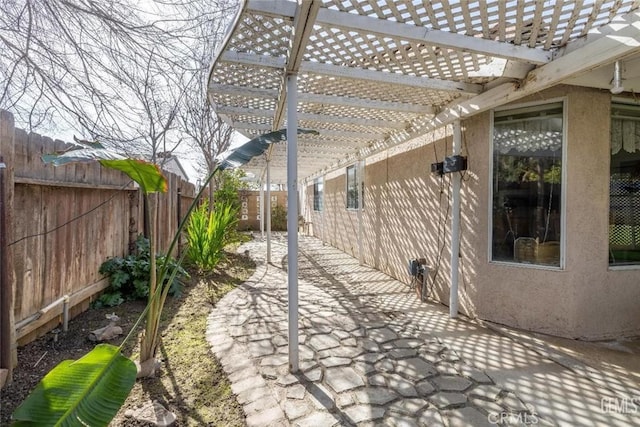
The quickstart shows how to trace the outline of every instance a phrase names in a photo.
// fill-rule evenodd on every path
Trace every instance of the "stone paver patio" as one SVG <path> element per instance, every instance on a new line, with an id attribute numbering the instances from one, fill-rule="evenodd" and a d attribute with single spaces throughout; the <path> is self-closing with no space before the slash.
<path id="1" fill-rule="evenodd" d="M 207 337 L 230 379 L 233 391 L 243 406 L 248 426 L 370 426 L 479 426 L 496 424 L 507 425 L 640 425 L 640 414 L 612 412 L 602 407 L 602 399 L 640 395 L 634 384 L 599 373 L 585 373 L 562 365 L 507 338 L 467 321 L 449 319 L 445 310 L 434 304 L 420 303 L 406 285 L 368 267 L 358 265 L 357 260 L 313 238 L 301 236 L 299 262 L 300 372 L 294 375 L 288 372 L 286 251 L 283 237 L 273 244 L 272 265 L 265 264 L 266 243 L 259 239 L 242 246 L 239 251 L 248 250 L 258 265 L 252 278 L 223 298 L 209 316 Z"/>

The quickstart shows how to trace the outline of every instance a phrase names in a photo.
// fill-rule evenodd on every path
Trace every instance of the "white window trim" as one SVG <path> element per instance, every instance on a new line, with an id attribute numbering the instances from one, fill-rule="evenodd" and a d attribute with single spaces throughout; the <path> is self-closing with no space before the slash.
<path id="1" fill-rule="evenodd" d="M 620 97 L 612 96 L 610 105 L 611 107 L 615 104 L 624 104 L 633 106 L 640 107 L 640 102 L 628 97 Z M 608 271 L 619 271 L 640 270 L 640 262 L 639 264 L 627 265 L 614 265 L 608 264 Z M 611 206 L 610 204 L 611 200 L 610 193 L 608 207 L 610 213 Z M 610 164 L 609 166 L 609 180 L 610 178 Z M 611 140 L 609 142 L 611 145 Z"/>
<path id="2" fill-rule="evenodd" d="M 566 270 L 566 252 L 567 226 L 566 222 L 567 210 L 567 205 L 566 201 L 567 195 L 566 187 L 567 179 L 567 169 L 568 115 L 568 100 L 566 96 L 540 101 L 522 103 L 499 107 L 490 111 L 489 142 L 489 183 L 488 188 L 489 192 L 488 205 L 488 234 L 487 245 L 488 263 L 494 265 L 553 271 L 562 271 Z M 493 220 L 494 174 L 494 145 L 493 141 L 494 127 L 494 113 L 497 111 L 505 111 L 531 107 L 541 107 L 545 105 L 561 102 L 563 106 L 563 121 L 562 164 L 561 212 L 560 221 L 561 226 L 560 247 L 560 266 L 555 266 L 521 263 L 505 261 L 493 261 Z"/>
<path id="3" fill-rule="evenodd" d="M 313 197 L 312 210 L 315 212 L 320 212 L 324 211 L 325 207 L 324 202 L 324 194 L 325 196 L 324 185 L 325 183 L 324 176 L 314 178 L 312 182 L 313 184 Z M 321 209 L 315 209 L 316 207 L 315 203 L 316 195 L 316 183 L 321 183 L 322 185 L 322 192 L 319 203 L 320 203 Z"/>
<path id="4" fill-rule="evenodd" d="M 359 210 L 360 205 L 360 201 L 356 195 L 357 203 L 358 201 L 358 206 L 354 208 L 348 206 L 349 194 L 349 186 L 348 169 L 353 167 L 355 171 L 356 189 L 357 190 L 358 181 L 359 175 L 358 165 L 359 161 L 345 167 L 345 193 L 346 197 L 345 204 L 345 208 L 347 211 L 356 212 Z"/>

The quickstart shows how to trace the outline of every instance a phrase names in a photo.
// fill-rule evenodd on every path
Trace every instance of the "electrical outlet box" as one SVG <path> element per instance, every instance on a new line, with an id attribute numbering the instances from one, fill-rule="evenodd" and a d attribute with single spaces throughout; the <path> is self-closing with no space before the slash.
<path id="1" fill-rule="evenodd" d="M 431 166 L 431 172 L 432 174 L 443 175 L 443 162 L 438 162 L 436 163 L 432 163 Z"/>
<path id="2" fill-rule="evenodd" d="M 455 155 L 453 156 L 449 156 L 444 158 L 443 165 L 443 173 L 451 173 L 461 171 L 467 169 L 467 158 L 459 155 Z"/>

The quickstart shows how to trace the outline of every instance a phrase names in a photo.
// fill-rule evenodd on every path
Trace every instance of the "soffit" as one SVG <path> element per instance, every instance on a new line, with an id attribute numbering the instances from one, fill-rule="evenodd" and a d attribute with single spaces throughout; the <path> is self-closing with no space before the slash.
<path id="1" fill-rule="evenodd" d="M 602 61 L 579 59 L 577 66 L 564 66 L 554 75 L 551 65 L 569 63 L 595 51 L 585 40 L 599 40 L 615 33 L 617 18 L 624 26 L 636 22 L 638 1 L 512 1 L 496 0 L 474 1 L 300 0 L 244 1 L 211 68 L 208 96 L 217 113 L 239 133 L 249 138 L 286 127 L 286 74 L 295 72 L 298 77 L 298 127 L 317 130 L 319 135 L 299 135 L 299 177 L 306 178 L 416 137 L 459 117 L 465 117 L 543 87 L 577 75 L 632 51 L 633 47 L 599 50 Z M 286 143 L 277 143 L 264 155 L 255 157 L 242 168 L 263 177 L 266 155 L 272 159 L 272 182 L 286 183 Z M 625 31 L 633 38 L 635 29 Z M 598 46 L 609 46 L 600 40 Z"/>

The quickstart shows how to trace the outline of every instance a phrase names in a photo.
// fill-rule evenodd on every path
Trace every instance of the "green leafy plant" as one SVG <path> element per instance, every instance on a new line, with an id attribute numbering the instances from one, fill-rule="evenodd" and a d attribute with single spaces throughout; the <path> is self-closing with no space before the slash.
<path id="1" fill-rule="evenodd" d="M 118 347 L 108 344 L 101 344 L 77 361 L 66 360 L 57 365 L 40 381 L 36 388 L 16 410 L 13 414 L 14 426 L 41 425 L 74 426 L 79 425 L 106 426 L 119 410 L 134 384 L 137 376 L 137 368 L 133 362 L 122 355 L 122 347 L 131 337 L 139 324 L 149 310 L 151 304 L 148 304 L 129 334 Z M 78 141 L 77 147 L 61 154 L 47 155 L 43 156 L 43 161 L 57 166 L 75 162 L 99 162 L 104 166 L 123 171 L 140 185 L 145 194 L 154 191 L 166 191 L 167 185 L 166 180 L 156 165 L 141 160 L 129 159 L 105 149 L 98 143 Z M 155 271 L 155 257 L 151 257 L 153 264 L 151 270 Z"/>
<path id="2" fill-rule="evenodd" d="M 287 231 L 287 211 L 282 205 L 278 205 L 272 208 L 271 219 L 271 226 L 272 230 L 277 231 Z"/>
<path id="3" fill-rule="evenodd" d="M 107 344 L 100 344 L 78 361 L 63 361 L 43 378 L 36 388 L 13 414 L 14 425 L 51 425 L 68 426 L 81 425 L 106 426 L 116 414 L 131 390 L 137 376 L 149 375 L 149 369 L 143 373 L 144 366 L 155 361 L 155 354 L 159 341 L 160 316 L 170 286 L 156 286 L 172 282 L 178 272 L 175 268 L 170 272 L 166 256 L 161 262 L 160 269 L 156 270 L 156 256 L 150 258 L 149 302 L 119 347 Z M 42 156 L 43 161 L 57 166 L 77 162 L 98 162 L 106 167 L 123 171 L 140 185 L 144 195 L 150 203 L 149 217 L 152 230 L 155 224 L 158 199 L 150 196 L 157 192 L 167 192 L 167 182 L 157 166 L 148 162 L 126 158 L 106 149 L 99 142 L 77 141 L 77 147 L 59 153 Z M 141 337 L 140 370 L 128 359 L 122 355 L 122 346 L 130 340 L 144 318 L 145 330 Z M 183 229 L 197 203 L 192 203 L 180 224 L 167 253 L 173 253 Z M 222 164 L 209 175 L 195 199 L 197 201 L 216 173 L 226 166 Z M 286 135 L 286 131 L 280 130 L 261 137 L 271 143 Z M 150 253 L 155 253 L 153 233 L 150 242 Z M 298 133 L 310 132 L 298 129 Z M 180 266 L 182 257 L 176 262 Z M 156 371 L 152 367 L 151 376 Z"/>
<path id="4" fill-rule="evenodd" d="M 94 308 L 116 306 L 128 300 L 147 298 L 149 294 L 150 264 L 150 241 L 140 234 L 135 243 L 136 249 L 134 254 L 124 257 L 114 257 L 109 259 L 102 264 L 99 270 L 101 274 L 108 276 L 110 285 L 100 297 L 94 302 Z M 179 296 L 182 289 L 182 283 L 181 279 L 189 277 L 188 273 L 181 267 L 173 257 L 169 257 L 166 261 L 170 269 L 177 269 L 176 276 L 169 285 L 169 295 Z M 155 263 L 160 266 L 165 260 L 165 255 L 157 254 Z"/>
<path id="5" fill-rule="evenodd" d="M 242 180 L 247 175 L 244 171 L 236 169 L 237 170 L 224 170 L 217 176 L 216 183 L 217 188 L 214 194 L 214 209 L 218 204 L 226 205 L 230 205 L 239 210 L 241 206 L 240 193 L 249 189 L 248 183 Z"/>
<path id="6" fill-rule="evenodd" d="M 60 363 L 43 378 L 25 402 L 17 408 L 13 415 L 15 426 L 52 425 L 55 419 L 57 426 L 88 425 L 92 426 L 107 425 L 117 412 L 128 395 L 135 382 L 137 369 L 133 362 L 121 354 L 121 348 L 106 344 L 100 344 L 82 358 L 76 361 L 67 360 Z"/>
<path id="7" fill-rule="evenodd" d="M 188 244 L 187 256 L 189 260 L 202 270 L 212 270 L 222 259 L 224 255 L 224 247 L 233 240 L 233 232 L 237 223 L 238 209 L 230 203 L 226 204 L 219 201 L 213 211 L 209 211 L 208 201 L 204 200 L 198 208 L 192 212 L 186 231 Z"/>

